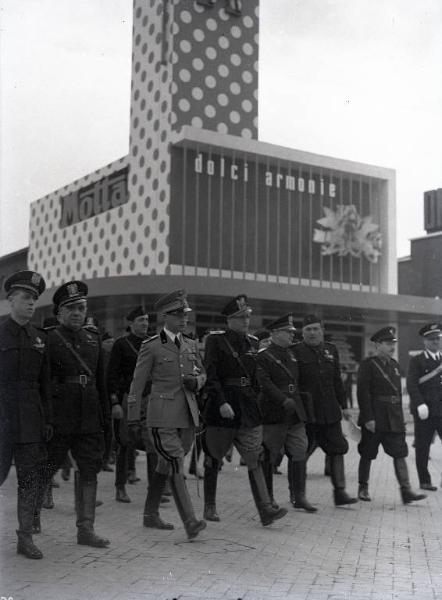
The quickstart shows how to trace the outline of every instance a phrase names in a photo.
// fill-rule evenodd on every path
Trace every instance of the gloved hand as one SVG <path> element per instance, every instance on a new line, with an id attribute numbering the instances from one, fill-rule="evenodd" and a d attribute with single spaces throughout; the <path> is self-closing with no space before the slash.
<path id="1" fill-rule="evenodd" d="M 49 424 L 46 424 L 44 430 L 44 437 L 46 442 L 48 442 L 52 439 L 54 432 L 54 430 L 53 425 Z"/>
<path id="2" fill-rule="evenodd" d="M 371 432 L 371 433 L 375 433 L 376 427 L 375 420 L 371 420 L 365 423 L 365 428 Z"/>
<path id="3" fill-rule="evenodd" d="M 421 404 L 417 406 L 417 411 L 418 415 L 421 420 L 425 420 L 428 419 L 429 415 L 429 410 L 427 405 L 425 404 Z"/>
<path id="4" fill-rule="evenodd" d="M 122 407 L 118 404 L 114 404 L 112 407 L 112 419 L 114 419 L 118 420 L 122 419 L 124 415 Z"/>
<path id="5" fill-rule="evenodd" d="M 196 377 L 192 375 L 185 375 L 183 378 L 183 383 L 186 389 L 192 392 L 196 392 L 198 388 L 198 382 Z"/>
<path id="6" fill-rule="evenodd" d="M 220 407 L 220 413 L 223 418 L 232 419 L 236 416 L 232 408 L 229 403 L 225 402 Z"/>
<path id="7" fill-rule="evenodd" d="M 296 410 L 296 405 L 295 401 L 291 398 L 286 398 L 283 403 L 283 407 L 285 412 L 288 417 L 291 417 L 295 414 Z"/>

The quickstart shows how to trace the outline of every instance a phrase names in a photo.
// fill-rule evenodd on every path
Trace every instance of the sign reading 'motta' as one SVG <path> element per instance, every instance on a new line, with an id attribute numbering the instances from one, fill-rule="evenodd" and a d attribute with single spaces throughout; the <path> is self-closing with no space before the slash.
<path id="1" fill-rule="evenodd" d="M 128 202 L 129 197 L 128 192 L 128 168 L 126 168 L 103 178 L 98 181 L 60 198 L 61 212 L 61 217 L 59 223 L 60 228 L 64 228 L 92 217 L 124 204 Z"/>

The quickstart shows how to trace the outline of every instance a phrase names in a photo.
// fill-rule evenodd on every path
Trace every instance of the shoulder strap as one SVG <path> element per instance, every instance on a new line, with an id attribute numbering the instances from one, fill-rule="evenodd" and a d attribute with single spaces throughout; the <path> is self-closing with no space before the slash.
<path id="1" fill-rule="evenodd" d="M 437 367 L 430 372 L 424 375 L 418 379 L 418 384 L 422 384 L 430 380 L 441 373 L 442 369 L 442 364 L 439 364 Z"/>
<path id="2" fill-rule="evenodd" d="M 79 354 L 75 351 L 71 343 L 68 342 L 60 332 L 58 329 L 54 329 L 54 333 L 60 338 L 66 347 L 76 359 L 80 366 L 85 370 L 87 375 L 91 377 L 94 375 L 88 366 L 83 360 Z"/>
<path id="3" fill-rule="evenodd" d="M 282 361 L 276 358 L 271 351 L 267 348 L 265 351 L 266 355 L 267 356 L 281 368 L 289 377 L 292 381 L 296 381 L 293 375 Z"/>
<path id="4" fill-rule="evenodd" d="M 398 390 L 396 386 L 391 380 L 387 373 L 385 373 L 385 372 L 377 360 L 374 357 L 373 362 L 377 368 L 384 378 L 391 385 L 394 390 L 396 394 L 400 395 L 400 391 Z"/>
<path id="5" fill-rule="evenodd" d="M 139 353 L 133 345 L 129 340 L 128 337 L 125 337 L 125 339 L 130 348 L 135 354 L 137 357 Z"/>
<path id="6" fill-rule="evenodd" d="M 245 366 L 238 353 L 239 352 L 236 352 L 226 336 L 223 336 L 223 338 L 230 351 L 232 355 L 237 361 L 241 368 L 244 372 L 246 377 L 250 379 L 251 379 L 249 374 Z"/>

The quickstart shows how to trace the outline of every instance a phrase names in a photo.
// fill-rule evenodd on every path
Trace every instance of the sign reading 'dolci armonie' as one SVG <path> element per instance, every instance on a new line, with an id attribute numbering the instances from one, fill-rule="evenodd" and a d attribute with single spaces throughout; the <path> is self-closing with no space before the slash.
<path id="1" fill-rule="evenodd" d="M 104 212 L 110 209 L 115 208 L 128 202 L 128 189 L 127 185 L 128 175 L 128 169 L 126 168 L 103 178 L 98 181 L 60 198 L 61 212 L 61 217 L 59 223 L 60 229 L 85 220 Z"/>

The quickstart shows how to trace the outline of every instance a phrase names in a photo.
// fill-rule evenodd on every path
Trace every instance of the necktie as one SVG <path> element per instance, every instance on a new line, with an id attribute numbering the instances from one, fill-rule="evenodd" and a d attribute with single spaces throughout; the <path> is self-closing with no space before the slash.
<path id="1" fill-rule="evenodd" d="M 181 344 L 179 339 L 177 335 L 174 342 L 178 349 L 180 349 Z"/>

